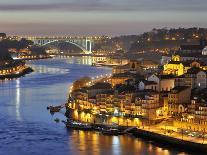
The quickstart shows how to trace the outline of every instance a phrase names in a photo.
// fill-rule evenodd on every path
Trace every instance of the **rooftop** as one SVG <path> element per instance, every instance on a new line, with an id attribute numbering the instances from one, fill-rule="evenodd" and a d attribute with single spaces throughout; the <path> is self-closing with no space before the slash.
<path id="1" fill-rule="evenodd" d="M 112 88 L 110 83 L 99 82 L 97 83 L 96 83 L 93 85 L 87 88 L 88 90 L 91 89 L 111 89 Z"/>
<path id="2" fill-rule="evenodd" d="M 199 45 L 181 45 L 180 48 L 182 50 L 202 50 L 203 48 L 203 46 Z"/>
<path id="3" fill-rule="evenodd" d="M 191 87 L 185 86 L 178 86 L 174 87 L 171 91 L 171 93 L 178 93 L 190 88 Z"/>
<path id="4" fill-rule="evenodd" d="M 113 68 L 118 69 L 129 69 L 130 67 L 130 65 L 129 64 L 125 64 L 127 65 L 116 66 Z"/>
<path id="5" fill-rule="evenodd" d="M 203 70 L 197 67 L 193 67 L 187 70 L 187 74 L 196 74 L 201 71 Z"/>
<path id="6" fill-rule="evenodd" d="M 134 77 L 134 78 L 143 77 L 139 74 L 136 74 L 128 72 L 124 73 L 113 74 L 112 78 L 119 78 L 124 77 L 122 78 L 127 77 L 131 77 L 129 78 Z"/>
<path id="7" fill-rule="evenodd" d="M 158 84 L 156 82 L 152 81 L 143 80 L 140 82 L 142 82 L 146 85 L 153 85 Z"/>

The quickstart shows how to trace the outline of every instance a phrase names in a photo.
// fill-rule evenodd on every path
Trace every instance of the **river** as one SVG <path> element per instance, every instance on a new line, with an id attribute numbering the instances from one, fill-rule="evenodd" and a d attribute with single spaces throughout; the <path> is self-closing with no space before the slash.
<path id="1" fill-rule="evenodd" d="M 104 136 L 95 132 L 88 132 L 67 130 L 63 123 L 55 123 L 53 119 L 58 118 L 65 121 L 64 111 L 61 112 L 54 115 L 50 115 L 46 108 L 49 105 L 56 105 L 63 104 L 67 100 L 68 90 L 69 87 L 73 81 L 81 77 L 86 76 L 94 77 L 98 75 L 111 73 L 111 68 L 96 68 L 90 66 L 91 59 L 87 57 L 82 58 L 72 57 L 63 59 L 58 58 L 45 60 L 31 61 L 27 63 L 36 71 L 21 78 L 5 81 L 0 81 L 0 154 L 3 155 L 53 155 L 77 155 L 82 154 L 97 155 L 101 154 L 110 155 L 129 155 L 133 154 L 142 155 L 159 155 L 182 154 L 188 154 L 174 148 L 169 148 L 150 142 L 128 136 Z"/>

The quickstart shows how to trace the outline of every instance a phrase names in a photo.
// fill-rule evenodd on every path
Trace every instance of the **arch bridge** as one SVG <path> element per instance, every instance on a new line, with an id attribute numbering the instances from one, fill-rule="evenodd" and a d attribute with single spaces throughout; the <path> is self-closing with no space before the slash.
<path id="1" fill-rule="evenodd" d="M 25 38 L 34 42 L 34 44 L 42 46 L 44 46 L 54 42 L 65 42 L 70 43 L 76 46 L 81 49 L 84 53 L 85 54 L 90 54 L 92 53 L 92 49 L 94 45 L 94 40 L 92 38 L 82 37 L 27 37 Z"/>

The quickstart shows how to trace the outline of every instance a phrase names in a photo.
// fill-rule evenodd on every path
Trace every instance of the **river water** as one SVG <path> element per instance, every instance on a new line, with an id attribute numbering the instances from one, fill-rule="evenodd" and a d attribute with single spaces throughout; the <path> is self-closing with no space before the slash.
<path id="1" fill-rule="evenodd" d="M 63 104 L 67 100 L 68 90 L 69 87 L 73 81 L 81 77 L 86 76 L 94 77 L 101 74 L 111 73 L 111 69 L 107 68 L 96 68 L 90 66 L 91 59 L 87 57 L 82 58 L 70 57 L 71 58 L 60 59 L 58 58 L 45 60 L 41 60 L 28 62 L 28 65 L 32 66 L 36 71 L 19 79 L 4 81 L 0 81 L 0 154 L 3 155 L 53 155 L 77 155 L 81 154 L 98 155 L 111 155 L 130 155 L 134 154 L 141 155 L 159 155 L 182 154 L 187 154 L 180 150 L 159 145 L 152 142 L 146 141 L 128 136 L 104 136 L 95 132 L 88 132 L 68 130 L 65 127 L 62 123 L 55 123 L 53 119 L 58 118 L 65 121 L 64 111 L 61 112 L 54 115 L 50 115 L 46 108 L 49 105 L 56 105 Z"/>

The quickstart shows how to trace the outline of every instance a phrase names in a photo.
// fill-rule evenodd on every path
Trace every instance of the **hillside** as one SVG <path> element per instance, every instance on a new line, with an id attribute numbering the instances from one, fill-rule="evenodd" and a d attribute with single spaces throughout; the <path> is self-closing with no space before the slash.
<path id="1" fill-rule="evenodd" d="M 160 50 L 167 51 L 174 50 L 178 49 L 181 44 L 197 44 L 201 37 L 202 38 L 206 38 L 207 36 L 207 28 L 185 28 L 171 29 L 163 28 L 161 29 L 153 29 L 152 31 L 137 35 L 129 35 L 113 37 L 111 39 L 105 40 L 104 39 L 102 43 L 96 44 L 95 49 L 95 50 L 99 49 L 112 51 L 116 51 L 116 49 L 121 48 L 126 52 L 133 53 L 137 53 L 143 51 L 153 51 Z"/>

